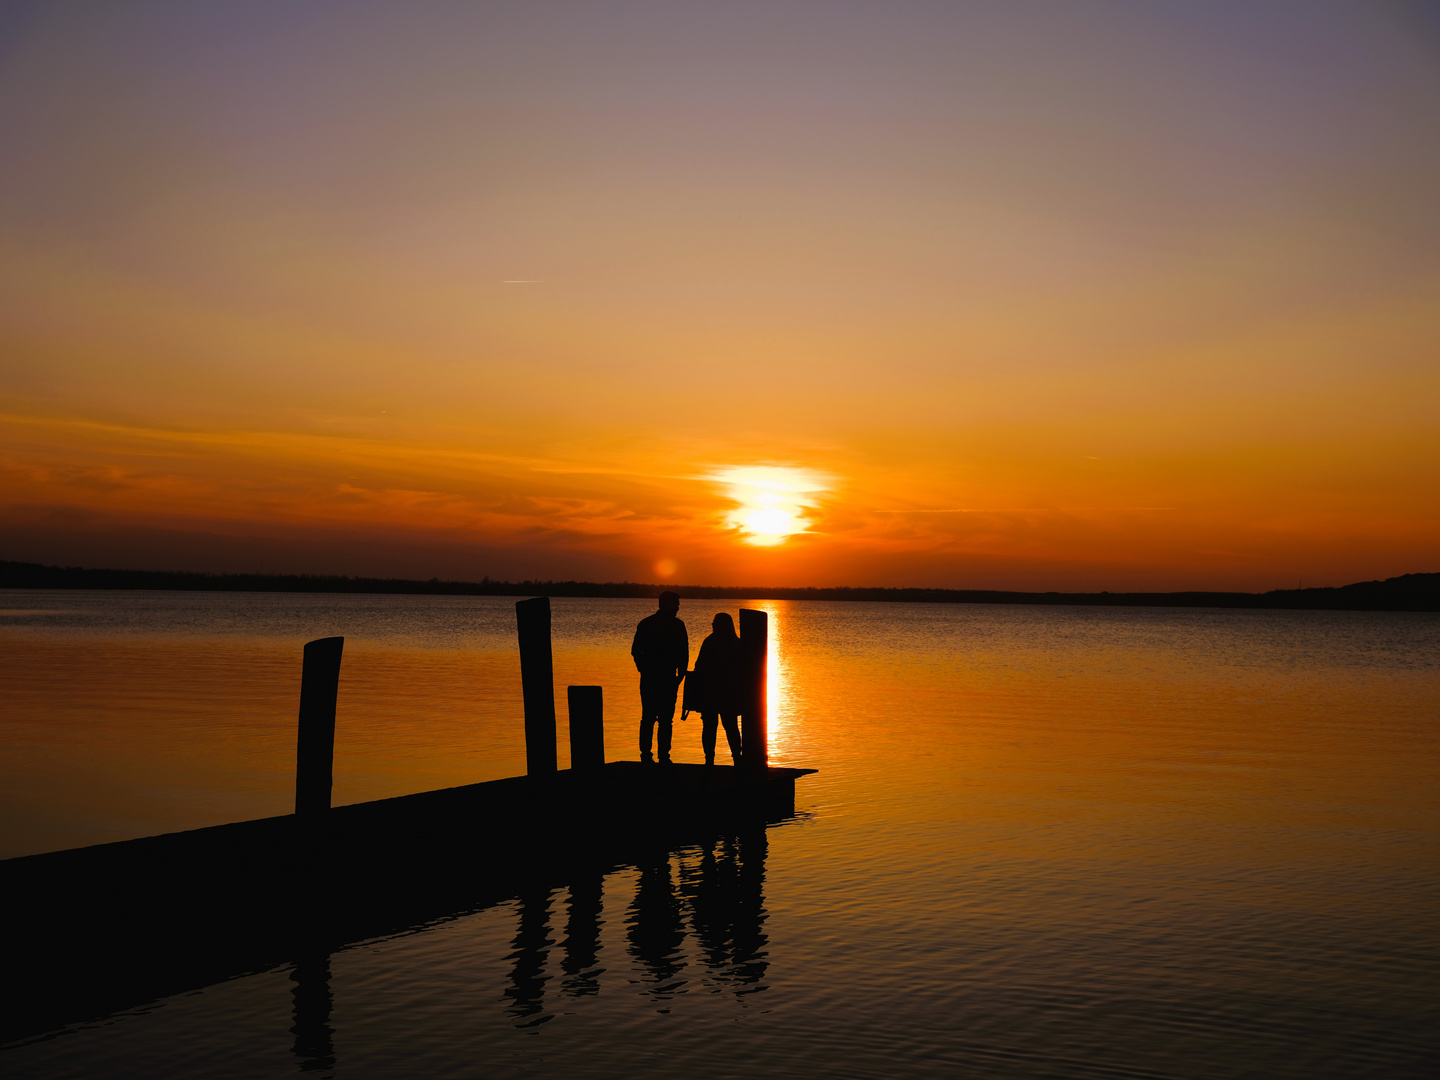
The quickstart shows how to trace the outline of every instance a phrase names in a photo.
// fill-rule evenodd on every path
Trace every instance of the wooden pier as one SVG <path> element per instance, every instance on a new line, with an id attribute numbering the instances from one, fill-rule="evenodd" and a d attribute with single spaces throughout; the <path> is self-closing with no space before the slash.
<path id="1" fill-rule="evenodd" d="M 5 918 L 11 1002 L 0 1016 L 0 1042 L 8 1042 L 307 955 L 481 908 L 578 871 L 611 869 L 652 853 L 793 815 L 796 779 L 815 770 L 769 767 L 762 742 L 739 766 L 604 764 L 600 690 L 595 687 L 571 687 L 573 768 L 556 770 L 554 709 L 545 692 L 549 677 L 548 602 L 543 611 L 544 634 L 525 619 L 539 617 L 538 603 L 524 600 L 519 609 L 531 775 L 333 808 L 328 803 L 341 638 L 307 645 L 298 741 L 296 814 L 0 861 L 0 910 Z M 764 738 L 763 647 L 751 629 L 750 656 L 759 656 L 745 738 Z M 543 664 L 532 654 L 543 646 Z"/>

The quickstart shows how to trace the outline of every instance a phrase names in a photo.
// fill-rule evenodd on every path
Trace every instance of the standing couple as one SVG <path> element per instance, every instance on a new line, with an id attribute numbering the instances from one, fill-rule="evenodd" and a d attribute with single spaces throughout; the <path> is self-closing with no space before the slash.
<path id="1" fill-rule="evenodd" d="M 733 761 L 740 764 L 741 739 L 737 721 L 742 697 L 742 666 L 740 641 L 729 613 L 717 613 L 712 622 L 712 632 L 703 642 L 693 671 L 688 672 L 689 650 L 687 630 L 677 614 L 681 597 L 668 590 L 659 596 L 659 610 L 638 623 L 631 652 L 641 676 L 642 717 L 639 738 L 642 763 L 652 763 L 651 745 L 653 737 L 661 764 L 669 764 L 677 692 L 682 681 L 686 681 L 684 711 L 699 711 L 702 718 L 702 744 L 707 765 L 714 765 L 717 729 L 723 723 Z"/>

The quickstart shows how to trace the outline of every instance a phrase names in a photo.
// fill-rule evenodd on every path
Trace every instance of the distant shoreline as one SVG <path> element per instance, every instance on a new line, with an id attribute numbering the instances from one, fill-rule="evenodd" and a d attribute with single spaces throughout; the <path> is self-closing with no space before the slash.
<path id="1" fill-rule="evenodd" d="M 296 574 L 223 574 L 78 568 L 0 560 L 0 588 L 328 593 L 651 598 L 670 588 L 689 599 L 763 599 L 930 603 L 948 603 L 1344 610 L 1440 611 L 1440 573 L 1418 573 L 1337 587 L 1279 590 L 1262 593 L 1188 591 L 1163 593 L 1131 592 L 1072 593 L 877 587 L 735 587 L 565 581 L 501 581 L 485 578 L 478 582 L 394 579 Z"/>

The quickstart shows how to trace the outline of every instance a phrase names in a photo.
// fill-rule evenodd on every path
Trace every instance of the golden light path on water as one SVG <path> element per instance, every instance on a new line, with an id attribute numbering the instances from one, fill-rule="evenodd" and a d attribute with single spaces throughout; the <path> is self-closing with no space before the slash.
<path id="1" fill-rule="evenodd" d="M 773 760 L 784 760 L 791 741 L 789 737 L 794 711 L 794 705 L 789 666 L 784 659 L 783 640 L 783 601 L 754 601 L 753 608 L 767 613 L 768 628 L 766 693 L 768 718 L 768 747 Z"/>

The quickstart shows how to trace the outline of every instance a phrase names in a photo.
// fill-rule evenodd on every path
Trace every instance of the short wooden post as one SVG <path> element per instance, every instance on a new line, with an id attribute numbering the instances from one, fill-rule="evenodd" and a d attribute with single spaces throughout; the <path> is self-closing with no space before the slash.
<path id="1" fill-rule="evenodd" d="M 739 612 L 742 663 L 745 677 L 742 701 L 742 734 L 743 764 L 747 771 L 763 771 L 768 765 L 767 683 L 768 673 L 768 617 L 767 612 L 742 608 Z"/>
<path id="2" fill-rule="evenodd" d="M 552 774 L 557 770 L 556 719 L 554 699 L 550 601 L 547 596 L 516 602 L 525 728 L 527 772 L 530 776 Z"/>
<path id="3" fill-rule="evenodd" d="M 304 647 L 298 731 L 295 814 L 306 815 L 327 811 L 331 806 L 334 737 L 338 684 L 344 639 L 338 636 L 310 641 Z"/>
<path id="4" fill-rule="evenodd" d="M 601 686 L 572 686 L 567 686 L 571 766 L 572 770 L 583 771 L 600 769 L 604 765 L 603 694 Z"/>

